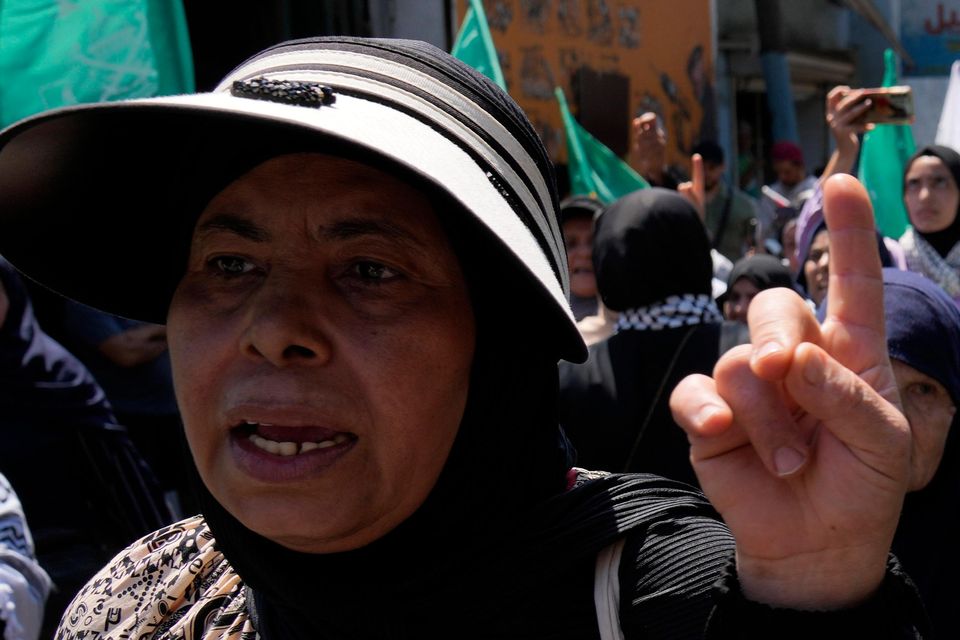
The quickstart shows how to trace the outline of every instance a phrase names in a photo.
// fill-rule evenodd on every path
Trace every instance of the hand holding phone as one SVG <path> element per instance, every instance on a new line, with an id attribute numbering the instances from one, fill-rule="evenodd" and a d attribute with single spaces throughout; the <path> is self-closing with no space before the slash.
<path id="1" fill-rule="evenodd" d="M 915 117 L 913 96 L 911 86 L 898 86 L 875 88 L 866 88 L 858 90 L 860 96 L 857 102 L 866 106 L 863 112 L 851 121 L 851 124 L 911 124 Z"/>

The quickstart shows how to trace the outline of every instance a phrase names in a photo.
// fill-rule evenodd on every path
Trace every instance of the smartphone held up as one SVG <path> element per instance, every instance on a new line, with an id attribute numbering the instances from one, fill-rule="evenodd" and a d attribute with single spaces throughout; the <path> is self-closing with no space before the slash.
<path id="1" fill-rule="evenodd" d="M 858 102 L 869 101 L 869 105 L 863 113 L 853 121 L 853 124 L 912 124 L 915 119 L 913 94 L 910 86 L 901 85 L 888 87 L 860 89 L 861 96 Z"/>

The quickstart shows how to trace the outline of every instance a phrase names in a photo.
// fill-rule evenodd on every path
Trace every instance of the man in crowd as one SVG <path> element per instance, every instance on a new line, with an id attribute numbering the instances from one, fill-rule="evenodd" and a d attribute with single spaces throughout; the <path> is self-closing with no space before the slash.
<path id="1" fill-rule="evenodd" d="M 751 243 L 757 216 L 756 207 L 753 200 L 738 190 L 730 188 L 723 179 L 725 168 L 724 150 L 714 141 L 705 141 L 698 144 L 693 150 L 693 154 L 700 154 L 703 159 L 705 195 L 705 222 L 712 246 L 732 262 L 736 262 L 744 254 Z"/>
<path id="2" fill-rule="evenodd" d="M 777 200 L 768 196 L 762 199 L 759 213 L 758 236 L 759 245 L 765 246 L 769 240 L 776 240 L 779 236 L 783 226 L 790 218 L 796 217 L 805 201 L 812 195 L 817 183 L 817 177 L 808 174 L 802 151 L 798 145 L 789 141 L 779 141 L 773 145 L 771 153 L 773 168 L 778 180 L 767 186 L 782 197 Z"/>

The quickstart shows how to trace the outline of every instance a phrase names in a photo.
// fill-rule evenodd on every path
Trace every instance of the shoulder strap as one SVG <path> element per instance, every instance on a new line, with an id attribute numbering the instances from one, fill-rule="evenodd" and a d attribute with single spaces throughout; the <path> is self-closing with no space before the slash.
<path id="1" fill-rule="evenodd" d="M 668 365 L 655 395 L 651 400 L 648 410 L 643 422 L 638 430 L 629 454 L 623 468 L 623 472 L 628 472 L 633 461 L 639 449 L 640 444 L 663 394 L 666 386 L 676 365 L 680 355 L 691 337 L 700 325 L 696 324 L 690 326 L 677 347 Z"/>

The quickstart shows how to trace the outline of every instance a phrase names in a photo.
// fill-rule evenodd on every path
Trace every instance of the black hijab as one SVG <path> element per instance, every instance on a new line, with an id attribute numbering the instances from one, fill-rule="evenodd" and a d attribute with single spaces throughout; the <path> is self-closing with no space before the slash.
<path id="1" fill-rule="evenodd" d="M 744 257 L 735 263 L 728 278 L 727 287 L 727 292 L 731 290 L 734 284 L 742 278 L 747 280 L 760 290 L 779 287 L 794 288 L 794 282 L 789 270 L 778 258 L 768 254 L 757 254 Z M 726 299 L 726 293 L 719 298 L 721 303 Z"/>
<path id="2" fill-rule="evenodd" d="M 939 637 L 957 637 L 960 632 L 960 620 L 956 613 L 956 603 L 960 596 L 957 577 L 960 572 L 960 553 L 957 548 L 960 531 L 960 419 L 955 413 L 939 467 L 927 486 L 907 494 L 892 549 L 917 585 Z M 960 312 L 946 293 L 932 281 L 914 272 L 884 269 L 884 307 L 889 355 L 940 382 L 951 396 L 955 405 L 960 407 Z"/>
<path id="3" fill-rule="evenodd" d="M 593 261 L 598 290 L 605 305 L 612 310 L 619 311 L 646 306 L 672 295 L 711 293 L 712 265 L 709 240 L 704 226 L 692 204 L 675 191 L 654 187 L 633 192 L 612 203 L 597 220 L 594 239 Z"/>
<path id="4" fill-rule="evenodd" d="M 914 161 L 923 156 L 932 156 L 941 160 L 952 174 L 955 185 L 960 189 L 960 153 L 951 148 L 940 145 L 929 145 L 916 152 L 907 163 L 904 173 L 904 182 L 906 179 L 906 175 Z M 941 257 L 945 257 L 949 252 L 960 240 L 960 204 L 958 204 L 958 211 L 950 225 L 941 231 L 926 233 L 916 230 L 937 252 Z"/>

